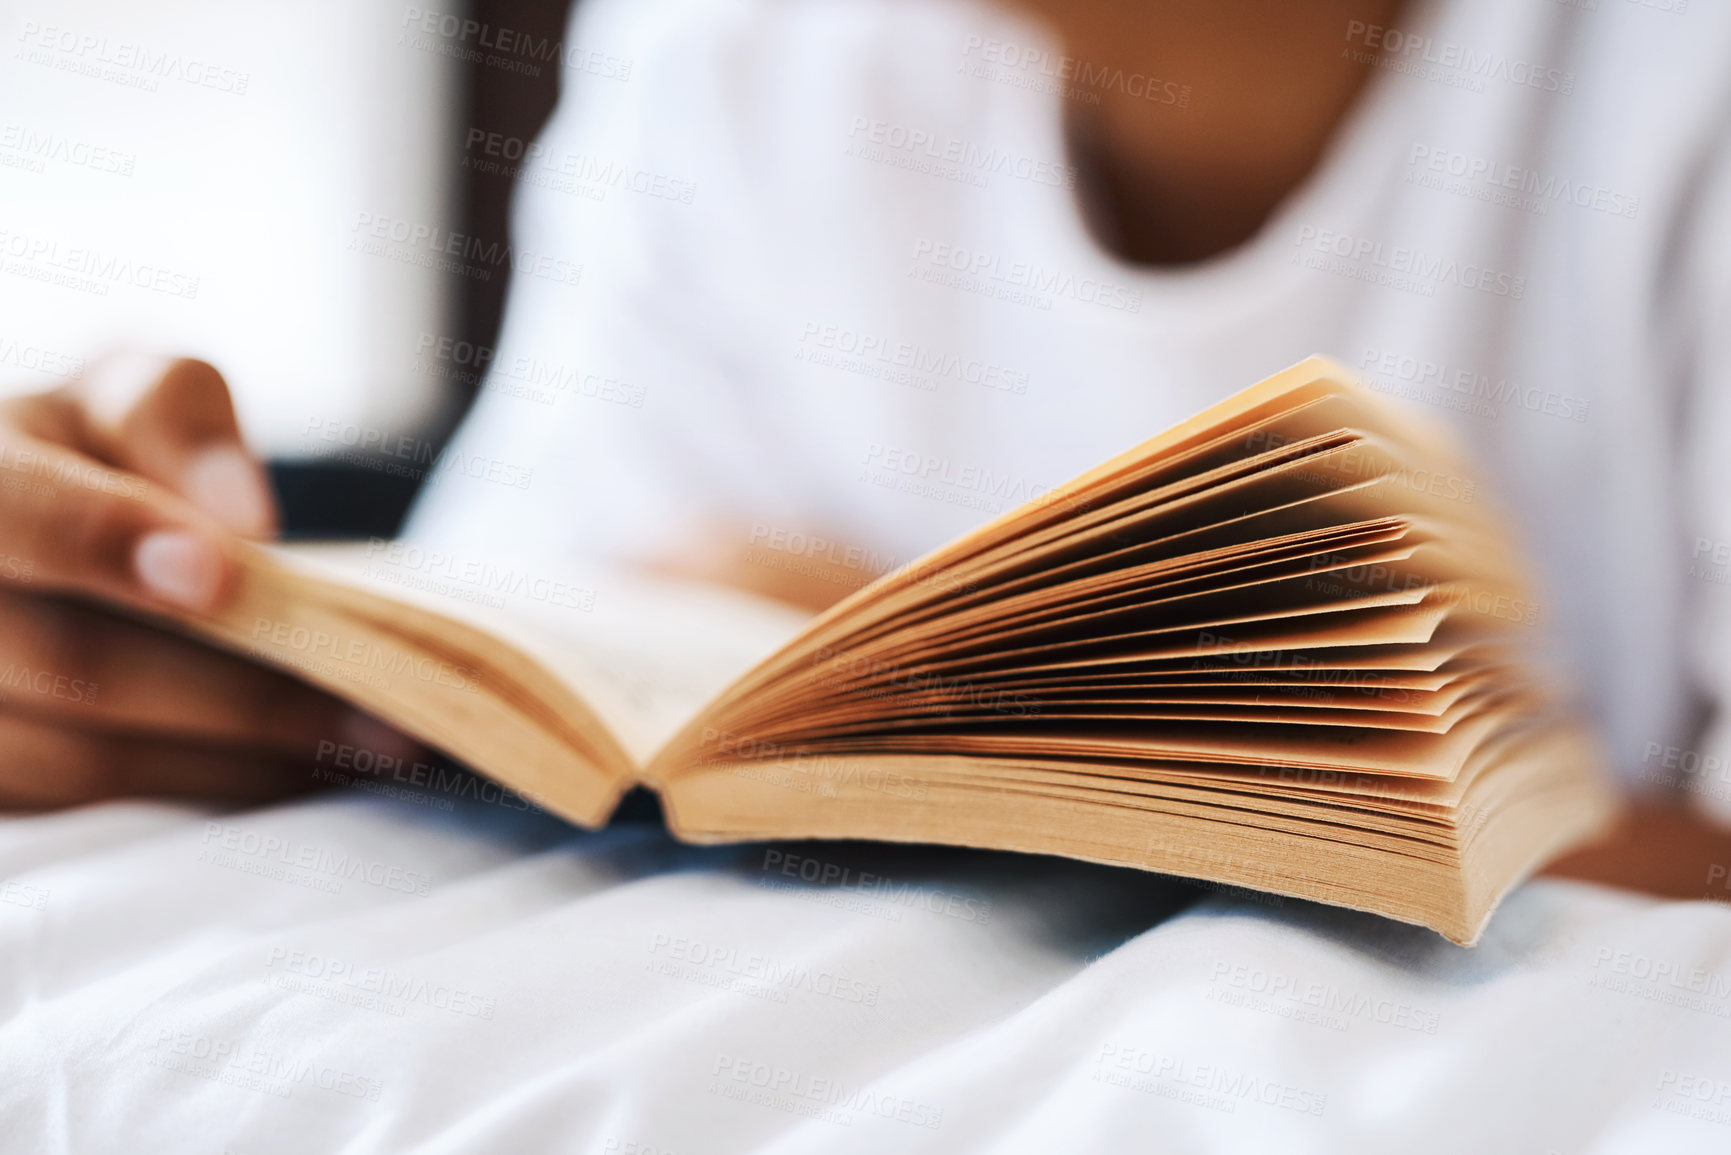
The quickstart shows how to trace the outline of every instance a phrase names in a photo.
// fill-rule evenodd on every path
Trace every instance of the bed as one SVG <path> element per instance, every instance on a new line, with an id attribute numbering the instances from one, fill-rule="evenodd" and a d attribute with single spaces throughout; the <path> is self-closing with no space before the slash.
<path id="1" fill-rule="evenodd" d="M 1158 876 L 1039 857 L 931 848 L 795 842 L 695 849 L 669 840 L 651 812 L 585 833 L 480 788 L 340 790 L 236 814 L 162 803 L 122 802 L 0 821 L 0 1142 L 6 1152 L 584 1152 L 650 1155 L 771 1151 L 1349 1151 L 1701 1152 L 1731 1150 L 1731 908 L 1712 902 L 1662 902 L 1577 882 L 1532 881 L 1509 897 L 1476 950 L 1459 949 L 1427 930 L 1293 900 L 1209 890 Z"/>

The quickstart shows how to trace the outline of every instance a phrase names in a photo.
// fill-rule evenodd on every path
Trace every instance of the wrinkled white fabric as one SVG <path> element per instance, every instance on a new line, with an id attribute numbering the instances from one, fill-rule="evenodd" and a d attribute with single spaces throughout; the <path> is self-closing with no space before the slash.
<path id="1" fill-rule="evenodd" d="M 1731 1137 L 1731 909 L 1711 903 L 1660 903 L 1578 884 L 1538 881 L 1513 894 L 1472 952 L 1417 928 L 1301 902 L 1207 895 L 1162 878 L 1055 859 L 830 842 L 685 848 L 642 821 L 587 834 L 504 806 L 413 788 L 392 801 L 347 792 L 271 809 L 216 816 L 165 804 L 115 804 L 0 823 L 0 1152 L 220 1153 L 831 1152 L 1412 1151 L 1721 1152 Z"/>

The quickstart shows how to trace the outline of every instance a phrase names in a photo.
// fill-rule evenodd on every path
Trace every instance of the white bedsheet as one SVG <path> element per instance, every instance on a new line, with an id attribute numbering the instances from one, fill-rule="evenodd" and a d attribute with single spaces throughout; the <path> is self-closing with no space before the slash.
<path id="1" fill-rule="evenodd" d="M 1048 859 L 851 843 L 687 849 L 642 821 L 591 834 L 475 799 L 438 807 L 343 791 L 280 807 L 218 817 L 180 806 L 128 803 L 0 822 L 0 1145 L 5 1152 L 670 1152 L 676 1155 L 750 1151 L 1319 1151 L 1725 1152 L 1731 1143 L 1731 909 L 1707 903 L 1660 903 L 1580 885 L 1540 881 L 1513 894 L 1473 952 L 1425 931 L 1304 903 L 1209 894 L 1156 877 Z"/>

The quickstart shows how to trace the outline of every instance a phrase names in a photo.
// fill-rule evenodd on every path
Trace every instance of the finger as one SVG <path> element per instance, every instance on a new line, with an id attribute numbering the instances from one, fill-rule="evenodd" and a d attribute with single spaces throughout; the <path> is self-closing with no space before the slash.
<path id="1" fill-rule="evenodd" d="M 63 728 L 46 721 L 0 712 L 0 809 L 41 809 L 85 803 L 113 797 L 162 796 L 256 803 L 310 790 L 317 784 L 304 762 L 248 752 L 149 739 L 123 738 Z"/>
<path id="2" fill-rule="evenodd" d="M 131 353 L 111 355 L 96 361 L 74 387 L 88 421 L 88 437 L 96 455 L 170 488 L 204 510 L 225 528 L 238 535 L 257 538 L 274 536 L 278 518 L 263 467 L 245 448 L 228 387 L 214 366 L 198 360 Z"/>
<path id="3" fill-rule="evenodd" d="M 311 753 L 320 742 L 351 742 L 358 724 L 352 706 L 283 674 L 186 638 L 68 601 L 0 592 L 0 700 L 8 710 L 40 716 L 64 725 L 210 742 L 244 743 L 286 752 Z"/>
<path id="4" fill-rule="evenodd" d="M 39 588 L 80 591 L 142 607 L 169 604 L 195 610 L 209 609 L 220 601 L 235 577 L 221 527 L 192 504 L 135 474 L 114 468 L 74 449 L 36 437 L 25 431 L 57 410 L 53 399 L 28 399 L 33 404 L 9 411 L 9 420 L 0 424 L 0 524 L 5 530 L 5 554 L 19 563 L 0 566 L 0 584 L 25 580 Z"/>

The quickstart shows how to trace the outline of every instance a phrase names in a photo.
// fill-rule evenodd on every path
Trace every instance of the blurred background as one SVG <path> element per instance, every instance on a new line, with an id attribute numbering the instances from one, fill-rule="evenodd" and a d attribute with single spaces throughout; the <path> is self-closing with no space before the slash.
<path id="1" fill-rule="evenodd" d="M 557 98 L 566 0 L 494 0 L 414 6 L 391 0 L 306 0 L 284 7 L 178 0 L 139 5 L 110 0 L 5 5 L 6 62 L 0 73 L 0 282 L 0 391 L 48 389 L 75 375 L 88 358 L 115 344 L 196 354 L 214 362 L 232 384 L 248 439 L 270 461 L 290 536 L 392 534 L 415 492 L 417 482 L 366 467 L 371 448 L 404 436 L 442 444 L 472 399 L 479 377 L 462 371 L 464 349 L 494 345 L 510 266 L 505 259 L 468 262 L 471 276 L 409 261 L 439 248 L 504 257 L 512 179 L 476 165 L 488 141 L 533 139 Z M 509 53 L 474 51 L 476 40 L 508 33 Z M 453 355 L 427 356 L 446 341 Z"/>

